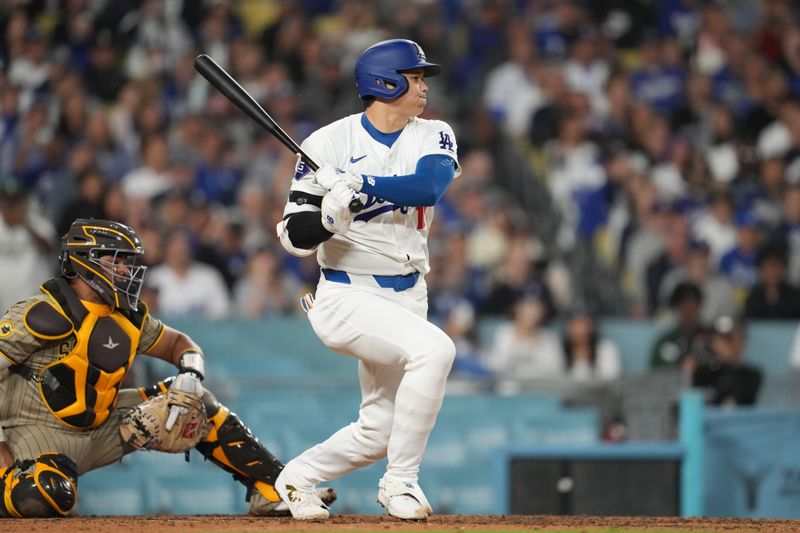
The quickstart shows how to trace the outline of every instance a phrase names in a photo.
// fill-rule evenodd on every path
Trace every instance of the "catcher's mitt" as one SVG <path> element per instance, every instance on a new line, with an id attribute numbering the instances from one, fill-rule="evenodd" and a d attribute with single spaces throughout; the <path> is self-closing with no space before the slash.
<path id="1" fill-rule="evenodd" d="M 170 390 L 165 394 L 160 394 L 147 400 L 133 408 L 122 420 L 120 427 L 122 439 L 132 447 L 174 453 L 184 452 L 193 447 L 208 434 L 210 426 L 207 422 L 205 407 L 198 396 L 178 390 Z M 165 429 L 171 407 L 176 405 L 182 408 L 171 430 Z"/>

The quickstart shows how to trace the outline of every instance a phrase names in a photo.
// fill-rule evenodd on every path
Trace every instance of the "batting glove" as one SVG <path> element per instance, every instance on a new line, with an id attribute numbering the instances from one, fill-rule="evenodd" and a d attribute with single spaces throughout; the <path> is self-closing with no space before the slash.
<path id="1" fill-rule="evenodd" d="M 321 206 L 321 216 L 322 224 L 326 229 L 332 233 L 343 234 L 347 233 L 353 220 L 354 214 L 350 211 L 349 204 L 358 195 L 342 181 L 337 181 L 332 188 L 323 198 Z"/>
<path id="2" fill-rule="evenodd" d="M 316 183 L 328 190 L 332 190 L 334 186 L 337 182 L 342 181 L 351 189 L 356 192 L 360 191 L 363 185 L 363 177 L 352 172 L 339 169 L 331 165 L 324 165 L 319 168 L 315 174 L 315 178 Z"/>
<path id="3" fill-rule="evenodd" d="M 194 372 L 185 372 L 177 375 L 177 376 L 170 386 L 167 395 L 169 398 L 169 391 L 177 390 L 197 396 L 201 397 L 203 393 L 203 388 L 199 377 Z M 188 411 L 186 407 L 176 405 L 172 405 L 165 425 L 166 431 L 171 431 L 180 413 Z"/>

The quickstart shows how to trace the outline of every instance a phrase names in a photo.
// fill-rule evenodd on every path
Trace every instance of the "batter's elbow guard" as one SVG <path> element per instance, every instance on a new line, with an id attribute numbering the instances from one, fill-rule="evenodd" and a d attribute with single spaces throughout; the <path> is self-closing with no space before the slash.
<path id="1" fill-rule="evenodd" d="M 56 453 L 43 453 L 35 459 L 15 462 L 11 467 L 0 468 L 0 515 L 17 518 L 46 518 L 67 516 L 75 505 L 77 498 L 77 468 L 74 462 L 64 454 Z"/>

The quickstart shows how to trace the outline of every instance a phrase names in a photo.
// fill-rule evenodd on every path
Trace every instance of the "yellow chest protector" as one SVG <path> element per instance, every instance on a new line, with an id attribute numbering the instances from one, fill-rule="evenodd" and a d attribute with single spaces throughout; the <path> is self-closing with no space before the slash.
<path id="1" fill-rule="evenodd" d="M 33 335 L 50 340 L 62 339 L 74 335 L 75 345 L 68 354 L 44 367 L 38 380 L 41 397 L 54 416 L 68 426 L 80 429 L 97 428 L 107 419 L 117 399 L 121 384 L 135 357 L 146 312 L 124 314 L 107 306 L 82 302 L 62 277 L 44 283 L 42 290 L 51 296 L 55 303 L 42 301 L 35 304 L 26 312 L 25 325 Z"/>

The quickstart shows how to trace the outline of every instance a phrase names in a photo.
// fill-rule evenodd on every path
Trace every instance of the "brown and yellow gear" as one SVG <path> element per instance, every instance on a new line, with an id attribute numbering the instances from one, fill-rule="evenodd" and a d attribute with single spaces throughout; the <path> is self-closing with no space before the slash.
<path id="1" fill-rule="evenodd" d="M 77 500 L 77 476 L 75 463 L 64 454 L 48 452 L 39 455 L 34 459 L 16 462 L 9 467 L 0 468 L 0 516 L 19 518 L 45 518 L 69 515 Z"/>

